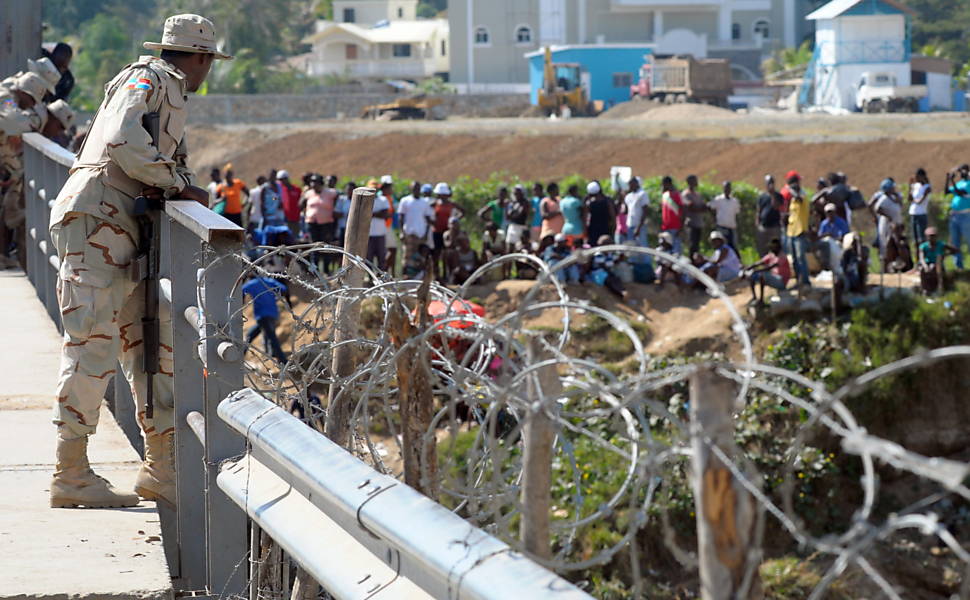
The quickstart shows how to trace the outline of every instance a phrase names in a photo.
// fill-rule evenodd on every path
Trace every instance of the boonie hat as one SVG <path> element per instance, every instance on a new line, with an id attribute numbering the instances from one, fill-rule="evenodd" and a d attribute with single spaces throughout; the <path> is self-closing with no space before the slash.
<path id="1" fill-rule="evenodd" d="M 75 117 L 75 113 L 68 103 L 63 100 L 58 99 L 47 106 L 48 112 L 52 115 L 62 124 L 65 129 L 69 129 L 73 124 Z"/>
<path id="2" fill-rule="evenodd" d="M 38 103 L 42 102 L 44 95 L 49 91 L 47 82 L 40 76 L 32 72 L 24 72 L 17 77 L 14 81 L 14 87 L 28 94 Z"/>
<path id="3" fill-rule="evenodd" d="M 450 196 L 452 193 L 450 188 L 447 183 L 443 182 L 439 182 L 434 189 L 434 193 L 438 195 L 446 195 Z"/>
<path id="4" fill-rule="evenodd" d="M 53 93 L 57 84 L 61 78 L 61 74 L 49 58 L 44 57 L 37 60 L 28 59 L 28 71 L 32 72 L 40 76 L 48 84 L 47 88 L 49 92 Z"/>
<path id="5" fill-rule="evenodd" d="M 196 53 L 211 54 L 217 59 L 232 60 L 233 56 L 224 53 L 219 50 L 216 42 L 215 27 L 210 20 L 195 14 L 181 14 L 166 18 L 161 42 L 144 42 L 143 46 L 147 49 L 156 50 L 171 50 Z"/>

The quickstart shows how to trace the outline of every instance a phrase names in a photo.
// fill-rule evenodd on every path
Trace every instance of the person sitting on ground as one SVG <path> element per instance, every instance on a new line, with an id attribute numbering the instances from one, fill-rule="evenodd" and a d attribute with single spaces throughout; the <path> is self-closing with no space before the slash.
<path id="1" fill-rule="evenodd" d="M 787 257 L 783 250 L 780 239 L 774 237 L 769 244 L 769 251 L 759 261 L 745 269 L 743 275 L 748 278 L 752 295 L 752 302 L 759 302 L 763 304 L 766 285 L 779 291 L 785 290 L 792 275 L 792 269 Z M 760 298 L 756 291 L 756 287 L 760 283 Z"/>
<path id="2" fill-rule="evenodd" d="M 427 271 L 427 267 L 431 266 L 432 255 L 432 251 L 430 247 L 427 243 L 422 243 L 418 246 L 417 250 L 406 256 L 403 272 L 405 279 L 420 280 L 424 278 Z"/>
<path id="3" fill-rule="evenodd" d="M 620 299 L 626 299 L 628 294 L 622 281 L 615 273 L 613 269 L 623 259 L 613 252 L 599 252 L 592 257 L 588 276 L 596 285 L 604 286 L 612 293 Z M 611 245 L 612 237 L 608 234 L 603 234 L 597 241 L 597 246 Z"/>
<path id="4" fill-rule="evenodd" d="M 868 276 L 869 254 L 869 247 L 864 245 L 858 233 L 851 232 L 842 239 L 842 255 L 841 264 L 844 281 L 837 283 L 851 293 L 866 294 Z"/>
<path id="5" fill-rule="evenodd" d="M 740 259 L 737 253 L 727 242 L 726 236 L 719 231 L 715 231 L 710 234 L 709 238 L 714 250 L 710 257 L 703 257 L 704 261 L 700 268 L 713 279 L 719 282 L 731 281 L 739 276 L 741 269 Z"/>
<path id="6" fill-rule="evenodd" d="M 506 246 L 504 238 L 494 222 L 489 222 L 486 226 L 486 230 L 483 236 L 482 243 L 482 261 L 489 262 L 502 256 L 506 253 Z M 510 263 L 503 263 L 501 269 L 503 281 L 509 277 Z"/>
<path id="7" fill-rule="evenodd" d="M 468 235 L 463 232 L 459 232 L 455 238 L 455 246 L 447 250 L 446 259 L 448 263 L 448 271 L 450 275 L 450 283 L 457 285 L 461 285 L 465 283 L 471 275 L 482 265 L 479 256 L 471 247 Z"/>
<path id="8" fill-rule="evenodd" d="M 271 355 L 282 364 L 286 364 L 287 356 L 283 351 L 275 330 L 279 319 L 279 309 L 277 305 L 277 297 L 282 297 L 288 306 L 292 306 L 288 288 L 283 282 L 271 277 L 253 277 L 241 287 L 243 294 L 252 298 L 253 315 L 257 323 L 247 331 L 246 340 L 250 345 L 262 332 L 266 353 Z"/>
<path id="9" fill-rule="evenodd" d="M 662 259 L 658 259 L 658 266 L 656 272 L 657 285 L 658 289 L 662 288 L 668 276 L 681 288 L 683 280 L 673 268 L 673 264 L 670 260 Z M 660 243 L 655 250 L 674 255 L 674 238 L 672 233 L 668 231 L 659 233 L 658 238 Z"/>
<path id="10" fill-rule="evenodd" d="M 837 206 L 833 203 L 829 203 L 824 208 L 824 213 L 825 217 L 822 221 L 818 231 L 818 235 L 820 239 L 831 238 L 840 244 L 844 236 L 850 232 L 850 228 L 847 222 L 841 217 L 838 214 Z"/>
<path id="11" fill-rule="evenodd" d="M 565 234 L 559 233 L 554 236 L 553 243 L 545 248 L 542 255 L 543 260 L 552 268 L 559 263 L 569 258 L 572 253 L 572 249 L 569 244 Z M 580 283 L 580 270 L 578 264 L 574 263 L 566 267 L 555 272 L 555 276 L 563 283 Z"/>
<path id="12" fill-rule="evenodd" d="M 945 258 L 947 254 L 956 255 L 959 251 L 956 247 L 946 244 L 938 239 L 938 230 L 934 227 L 927 227 L 925 231 L 926 241 L 919 246 L 919 268 L 922 291 L 928 295 L 936 293 L 946 288 Z"/>

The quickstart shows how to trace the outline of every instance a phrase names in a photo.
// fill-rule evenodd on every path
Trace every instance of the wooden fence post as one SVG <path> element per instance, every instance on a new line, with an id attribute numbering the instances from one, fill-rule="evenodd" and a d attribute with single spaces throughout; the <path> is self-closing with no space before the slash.
<path id="1" fill-rule="evenodd" d="M 362 187 L 354 190 L 347 225 L 344 249 L 351 254 L 361 258 L 366 257 L 370 226 L 376 194 L 376 190 Z M 350 442 L 349 425 L 352 396 L 346 394 L 337 399 L 339 387 L 332 385 L 329 389 L 326 425 L 325 430 L 327 437 L 339 445 L 347 448 Z M 334 343 L 339 344 L 356 338 L 358 329 L 357 324 L 360 313 L 360 301 L 356 298 L 341 298 L 337 304 L 335 316 Z M 356 348 L 352 345 L 347 344 L 337 348 L 333 353 L 332 370 L 334 378 L 347 377 L 354 372 Z M 343 288 L 359 288 L 363 286 L 365 273 L 361 268 L 349 268 L 354 265 L 349 257 L 344 256 L 342 266 L 349 269 L 343 281 Z"/>
<path id="2" fill-rule="evenodd" d="M 735 383 L 717 375 L 711 366 L 703 366 L 691 376 L 690 389 L 691 440 L 693 453 L 692 470 L 700 567 L 701 597 L 705 600 L 726 600 L 740 598 L 748 567 L 755 569 L 744 598 L 761 598 L 761 591 L 757 567 L 749 550 L 753 542 L 756 519 L 756 505 L 753 497 L 734 476 L 726 465 L 711 449 L 715 445 L 728 459 L 740 454 L 734 440 L 734 423 L 733 410 L 736 394 Z"/>
<path id="3" fill-rule="evenodd" d="M 521 499 L 523 510 L 520 533 L 525 552 L 537 558 L 551 559 L 550 527 L 552 459 L 555 436 L 555 426 L 550 414 L 558 413 L 558 400 L 562 392 L 561 382 L 555 364 L 550 364 L 540 369 L 536 376 L 530 380 L 530 395 L 533 403 L 523 426 L 523 473 Z M 540 348 L 539 342 L 534 339 L 529 343 L 530 365 L 546 360 L 552 356 Z"/>

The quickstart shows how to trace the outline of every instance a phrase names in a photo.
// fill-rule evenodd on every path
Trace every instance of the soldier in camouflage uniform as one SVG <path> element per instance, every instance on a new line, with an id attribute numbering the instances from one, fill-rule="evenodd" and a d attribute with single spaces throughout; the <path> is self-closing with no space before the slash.
<path id="1" fill-rule="evenodd" d="M 26 265 L 24 214 L 23 190 L 22 135 L 28 132 L 41 130 L 46 123 L 47 115 L 42 99 L 54 86 L 47 80 L 34 72 L 24 72 L 4 81 L 0 88 L 0 191 L 2 195 L 3 221 L 1 225 L 6 228 L 2 239 L 3 246 L 0 250 L 6 253 L 8 242 L 6 231 L 12 231 L 18 244 L 20 264 L 23 269 Z M 3 266 L 12 266 L 4 255 Z"/>
<path id="2" fill-rule="evenodd" d="M 196 91 L 206 78 L 214 58 L 231 59 L 217 50 L 213 23 L 196 15 L 177 15 L 166 20 L 162 43 L 145 43 L 145 48 L 162 50 L 160 58 L 145 56 L 128 66 L 106 86 L 106 96 L 79 151 L 70 176 L 52 208 L 50 235 L 60 257 L 59 299 L 64 331 L 61 372 L 56 395 L 54 423 L 58 426 L 57 465 L 51 487 L 51 507 L 135 506 L 139 497 L 175 504 L 173 393 L 171 322 L 165 303 L 160 307 L 161 333 L 160 366 L 154 381 L 154 417 L 145 417 L 146 376 L 142 371 L 142 320 L 145 282 L 132 282 L 131 267 L 136 257 L 138 230 L 133 211 L 135 196 L 193 199 L 207 205 L 208 192 L 193 185 L 193 175 L 185 165 L 184 133 L 187 93 Z M 87 459 L 87 437 L 95 432 L 102 398 L 118 360 L 133 391 L 139 423 L 145 435 L 146 456 L 138 477 L 134 494 L 121 492 L 93 473 Z M 145 113 L 159 112 L 160 132 L 156 147 L 142 124 Z"/>

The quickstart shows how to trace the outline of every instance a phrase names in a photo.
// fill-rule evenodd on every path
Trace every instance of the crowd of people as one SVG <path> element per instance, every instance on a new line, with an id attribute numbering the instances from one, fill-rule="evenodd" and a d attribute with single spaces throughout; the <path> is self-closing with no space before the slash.
<path id="1" fill-rule="evenodd" d="M 697 176 L 688 175 L 681 189 L 670 175 L 662 178 L 659 197 L 652 199 L 639 177 L 611 184 L 618 190 L 609 196 L 600 181 L 568 186 L 563 195 L 557 182 L 498 187 L 495 197 L 470 214 L 453 201 L 450 184 L 412 181 L 406 196 L 394 197 L 395 181 L 390 175 L 365 182 L 376 192 L 365 258 L 392 275 L 419 279 L 429 270 L 443 284 L 462 284 L 480 266 L 507 253 L 527 254 L 552 266 L 564 262 L 578 249 L 617 244 L 629 247 L 652 247 L 690 262 L 715 281 L 748 280 L 754 301 L 764 302 L 765 287 L 781 291 L 791 287 L 804 291 L 812 287 L 812 269 L 831 270 L 834 284 L 843 291 L 865 292 L 871 250 L 860 233 L 869 213 L 877 224 L 873 245 L 884 273 L 918 270 L 926 293 L 940 291 L 945 279 L 944 256 L 955 254 L 957 268 L 962 268 L 961 240 L 970 241 L 970 167 L 963 165 L 947 175 L 946 192 L 954 197 L 950 214 L 951 245 L 943 242 L 929 220 L 932 188 L 925 169 L 918 169 L 902 192 L 891 177 L 868 199 L 839 172 L 817 181 L 814 192 L 804 188 L 798 171 L 787 172 L 781 186 L 768 174 L 753 213 L 753 240 L 741 240 L 742 203 L 727 180 L 712 199 L 702 194 Z M 213 209 L 247 229 L 254 245 L 319 242 L 340 246 L 344 239 L 352 195 L 358 183 L 351 181 L 339 189 L 337 175 L 305 174 L 296 186 L 286 170 L 272 170 L 250 189 L 235 177 L 231 164 L 213 170 L 209 187 Z M 625 298 L 627 282 L 674 284 L 681 288 L 703 286 L 668 259 L 655 262 L 646 254 L 624 251 L 598 253 L 583 261 L 569 261 L 556 275 L 564 283 L 593 283 Z M 495 271 L 503 278 L 535 278 L 538 273 L 534 260 L 507 261 Z M 316 267 L 326 274 L 336 269 L 336 255 L 323 253 Z M 743 241 L 756 248 L 758 259 L 744 265 L 740 250 Z"/>
<path id="2" fill-rule="evenodd" d="M 75 113 L 66 101 L 74 86 L 74 79 L 69 67 L 73 54 L 72 48 L 65 43 L 45 44 L 36 60 L 28 60 L 27 69 L 5 78 L 0 83 L 0 205 L 3 209 L 0 224 L 0 268 L 19 266 L 26 270 L 26 257 L 25 202 L 23 180 L 23 149 L 22 134 L 35 131 L 64 147 L 69 146 L 73 136 Z"/>

